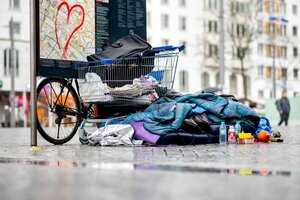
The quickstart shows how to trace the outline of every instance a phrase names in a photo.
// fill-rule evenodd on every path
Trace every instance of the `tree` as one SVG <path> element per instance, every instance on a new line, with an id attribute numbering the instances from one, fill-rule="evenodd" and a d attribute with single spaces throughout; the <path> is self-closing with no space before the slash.
<path id="1" fill-rule="evenodd" d="M 257 17 L 259 6 L 262 1 L 256 0 L 249 0 L 245 1 L 237 0 L 229 0 L 229 19 L 227 24 L 226 31 L 229 36 L 231 42 L 233 46 L 233 51 L 235 51 L 236 57 L 239 61 L 241 69 L 240 73 L 242 77 L 244 97 L 246 100 L 248 94 L 247 71 L 250 69 L 245 66 L 245 60 L 249 51 L 251 47 L 251 43 L 256 39 L 258 32 L 259 25 Z"/>

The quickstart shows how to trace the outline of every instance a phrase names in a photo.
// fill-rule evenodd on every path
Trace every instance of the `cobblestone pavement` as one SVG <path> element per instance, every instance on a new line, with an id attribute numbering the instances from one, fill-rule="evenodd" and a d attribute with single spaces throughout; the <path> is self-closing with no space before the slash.
<path id="1" fill-rule="evenodd" d="M 38 145 L 42 147 L 40 151 L 30 151 L 30 129 L 0 129 L 0 189 L 0 199 L 52 199 L 56 197 L 67 199 L 125 199 L 220 199 L 300 199 L 300 136 L 298 132 L 300 125 L 290 127 L 274 127 L 280 131 L 284 139 L 284 143 L 260 143 L 244 145 L 229 145 L 222 148 L 217 144 L 190 146 L 180 146 L 158 147 L 149 146 L 129 147 L 95 147 L 80 144 L 77 136 L 71 141 L 64 145 L 51 145 L 38 136 Z"/>

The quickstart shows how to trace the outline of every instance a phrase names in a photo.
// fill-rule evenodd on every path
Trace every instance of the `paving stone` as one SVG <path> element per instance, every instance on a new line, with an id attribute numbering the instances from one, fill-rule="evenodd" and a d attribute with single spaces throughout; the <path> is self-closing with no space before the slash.
<path id="1" fill-rule="evenodd" d="M 30 129 L 0 129 L 0 193 L 1 199 L 83 199 L 176 199 L 241 199 L 300 199 L 300 142 L 299 125 L 291 127 L 277 127 L 273 128 L 280 131 L 285 141 L 281 143 L 260 143 L 244 145 L 229 145 L 222 147 L 217 144 L 213 144 L 190 146 L 171 146 L 157 147 L 153 146 L 121 147 L 97 147 L 80 144 L 76 135 L 69 143 L 62 145 L 51 145 L 38 136 L 38 145 L 43 149 L 39 151 L 31 151 L 29 144 Z"/>

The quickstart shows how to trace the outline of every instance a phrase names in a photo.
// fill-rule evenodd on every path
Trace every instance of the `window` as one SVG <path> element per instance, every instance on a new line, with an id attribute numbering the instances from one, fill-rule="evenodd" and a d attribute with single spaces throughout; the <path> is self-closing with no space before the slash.
<path id="1" fill-rule="evenodd" d="M 206 46 L 205 44 L 205 55 L 209 57 L 217 57 L 218 55 L 218 46 L 216 45 L 211 44 L 207 44 Z"/>
<path id="2" fill-rule="evenodd" d="M 243 58 L 249 53 L 246 51 L 247 50 L 241 47 L 233 47 L 233 56 L 232 54 L 233 58 Z"/>
<path id="3" fill-rule="evenodd" d="M 258 44 L 258 55 L 263 56 L 264 55 L 264 51 L 263 44 Z"/>
<path id="4" fill-rule="evenodd" d="M 215 21 L 210 20 L 208 23 L 208 32 L 213 33 L 217 33 L 218 31 L 218 23 L 219 22 Z"/>
<path id="5" fill-rule="evenodd" d="M 180 74 L 180 86 L 181 90 L 186 91 L 188 90 L 188 72 L 186 71 L 181 71 Z"/>
<path id="6" fill-rule="evenodd" d="M 258 1 L 257 4 L 257 10 L 258 12 L 262 12 L 263 10 L 263 4 L 262 6 L 263 1 Z"/>
<path id="7" fill-rule="evenodd" d="M 245 36 L 246 31 L 246 27 L 242 24 L 232 24 L 232 32 L 237 36 Z"/>
<path id="8" fill-rule="evenodd" d="M 275 56 L 275 46 L 274 45 L 270 45 L 270 55 L 271 57 Z"/>
<path id="9" fill-rule="evenodd" d="M 263 76 L 264 78 L 264 67 L 265 66 L 262 65 L 258 66 L 258 77 L 262 78 Z"/>
<path id="10" fill-rule="evenodd" d="M 261 20 L 259 20 L 257 21 L 258 25 L 257 30 L 259 34 L 262 34 L 264 30 L 263 29 L 263 21 Z"/>
<path id="11" fill-rule="evenodd" d="M 271 14 L 273 14 L 275 11 L 275 5 L 273 1 L 270 1 L 269 4 L 269 8 L 268 12 Z"/>
<path id="12" fill-rule="evenodd" d="M 297 36 L 297 27 L 295 26 L 293 26 L 293 36 Z"/>
<path id="13" fill-rule="evenodd" d="M 218 71 L 215 75 L 216 85 L 217 88 L 220 84 L 220 74 Z"/>
<path id="14" fill-rule="evenodd" d="M 265 57 L 270 57 L 270 45 L 266 44 L 268 45 L 265 45 L 265 48 L 266 52 L 265 50 L 266 54 L 265 55 L 267 56 Z"/>
<path id="15" fill-rule="evenodd" d="M 286 13 L 286 3 L 283 2 L 285 1 L 281 1 L 280 4 L 280 13 L 285 15 Z M 279 3 L 279 2 L 278 1 L 278 3 Z"/>
<path id="16" fill-rule="evenodd" d="M 259 90 L 258 93 L 258 97 L 260 98 L 264 98 L 264 91 L 263 90 Z"/>
<path id="17" fill-rule="evenodd" d="M 293 69 L 293 75 L 294 79 L 298 79 L 298 75 L 299 77 L 298 72 L 300 70 L 297 69 Z"/>
<path id="18" fill-rule="evenodd" d="M 230 93 L 233 94 L 237 94 L 237 78 L 235 74 L 231 74 L 230 77 Z"/>
<path id="19" fill-rule="evenodd" d="M 182 7 L 186 7 L 186 0 L 179 0 L 179 6 Z"/>
<path id="20" fill-rule="evenodd" d="M 18 22 L 13 22 L 12 27 L 14 35 L 14 37 L 20 37 L 20 23 Z"/>
<path id="21" fill-rule="evenodd" d="M 265 29 L 264 27 L 265 33 L 266 35 L 270 35 L 270 23 L 268 22 L 265 23 Z"/>
<path id="22" fill-rule="evenodd" d="M 165 14 L 162 14 L 161 17 L 161 24 L 162 28 L 169 28 L 169 15 Z"/>
<path id="23" fill-rule="evenodd" d="M 179 17 L 179 30 L 185 31 L 186 29 L 186 18 L 184 17 Z"/>
<path id="24" fill-rule="evenodd" d="M 297 13 L 297 5 L 292 5 L 292 11 L 293 15 L 295 15 L 296 17 Z"/>
<path id="25" fill-rule="evenodd" d="M 204 8 L 211 9 L 218 9 L 218 0 L 204 0 Z"/>
<path id="26" fill-rule="evenodd" d="M 169 39 L 162 39 L 162 42 L 161 42 L 163 46 L 168 46 L 169 44 Z"/>
<path id="27" fill-rule="evenodd" d="M 167 0 L 161 0 L 161 4 L 166 5 L 170 4 L 169 3 L 169 1 Z"/>
<path id="28" fill-rule="evenodd" d="M 237 30 L 236 31 L 238 32 L 236 32 L 238 36 L 245 36 L 246 28 L 243 24 L 238 24 L 237 26 Z"/>
<path id="29" fill-rule="evenodd" d="M 236 1 L 237 2 L 231 2 L 231 12 L 234 13 L 241 13 L 241 14 L 249 12 L 249 7 L 250 5 L 244 2 L 240 2 Z M 262 9 L 261 5 L 262 4 L 258 5 L 258 11 Z"/>
<path id="30" fill-rule="evenodd" d="M 283 79 L 287 79 L 287 68 L 282 68 L 281 71 L 281 75 Z"/>
<path id="31" fill-rule="evenodd" d="M 279 14 L 280 12 L 280 2 L 278 2 L 276 1 L 275 5 L 276 13 Z"/>
<path id="32" fill-rule="evenodd" d="M 281 57 L 281 47 L 279 46 L 277 46 L 275 47 L 276 51 L 276 57 Z"/>
<path id="33" fill-rule="evenodd" d="M 298 56 L 298 49 L 299 48 L 295 47 L 293 49 L 293 56 L 296 57 Z"/>
<path id="34" fill-rule="evenodd" d="M 20 0 L 10 0 L 10 4 L 8 5 L 10 5 L 10 9 L 20 9 Z"/>
<path id="35" fill-rule="evenodd" d="M 288 26 L 285 25 L 281 25 L 280 28 L 281 36 L 286 36 L 287 34 L 287 28 L 286 27 Z"/>
<path id="36" fill-rule="evenodd" d="M 272 68 L 270 67 L 266 67 L 266 78 L 269 79 L 272 77 Z"/>
<path id="37" fill-rule="evenodd" d="M 201 78 L 201 84 L 203 89 L 210 87 L 209 86 L 209 74 L 207 72 L 203 72 L 205 73 L 202 73 Z"/>
<path id="38" fill-rule="evenodd" d="M 6 48 L 5 50 L 4 48 L 4 75 L 9 75 L 11 74 L 10 70 L 11 72 L 11 52 L 10 48 Z M 15 61 L 15 75 L 18 76 L 19 76 L 19 50 L 15 49 L 15 55 L 14 53 Z"/>
<path id="39" fill-rule="evenodd" d="M 285 58 L 287 58 L 287 47 L 283 46 L 282 45 L 280 52 L 280 57 Z"/>
<path id="40" fill-rule="evenodd" d="M 275 23 L 269 23 L 270 27 L 269 29 L 270 31 L 270 35 L 275 35 L 276 26 Z"/>

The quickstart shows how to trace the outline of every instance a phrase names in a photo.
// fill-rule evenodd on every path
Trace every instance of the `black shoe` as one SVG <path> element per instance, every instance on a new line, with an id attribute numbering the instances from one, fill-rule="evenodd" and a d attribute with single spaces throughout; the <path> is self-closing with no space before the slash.
<path id="1" fill-rule="evenodd" d="M 281 133 L 278 131 L 273 131 L 273 137 L 278 138 L 282 137 L 281 136 Z"/>

